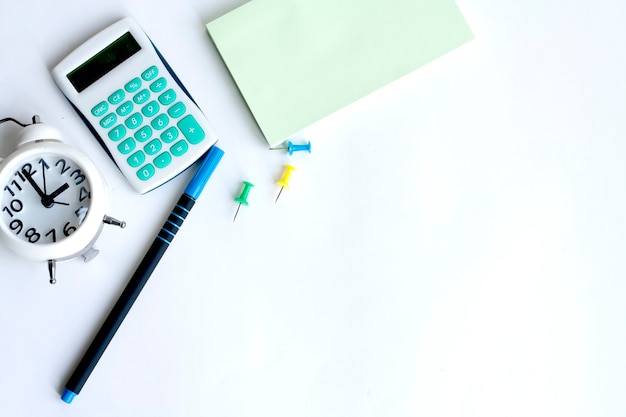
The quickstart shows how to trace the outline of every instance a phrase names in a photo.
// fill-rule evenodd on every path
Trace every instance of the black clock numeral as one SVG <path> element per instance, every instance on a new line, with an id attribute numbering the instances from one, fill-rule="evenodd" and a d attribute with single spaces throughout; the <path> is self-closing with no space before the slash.
<path id="1" fill-rule="evenodd" d="M 67 165 L 67 163 L 65 159 L 59 159 L 55 164 L 56 167 L 60 167 L 58 166 L 61 165 L 61 168 L 60 168 L 62 176 L 64 174 L 71 169 L 71 167 Z"/>
<path id="2" fill-rule="evenodd" d="M 41 158 L 38 162 L 42 167 L 43 170 L 45 168 L 47 170 L 50 168 L 48 164 L 47 164 L 43 158 Z"/>
<path id="3" fill-rule="evenodd" d="M 28 163 L 25 163 L 20 171 L 25 171 L 31 176 L 35 176 L 37 172 L 37 170 L 33 169 L 33 168 L 32 164 Z M 25 181 L 25 178 L 20 174 L 19 176 Z"/>
<path id="4" fill-rule="evenodd" d="M 24 235 L 28 240 L 31 243 L 36 243 L 41 237 L 40 232 L 39 234 L 35 228 L 29 228 L 25 233 Z"/>
<path id="5" fill-rule="evenodd" d="M 22 173 L 20 171 L 16 171 L 14 174 L 14 176 L 16 176 L 20 179 L 21 179 L 22 182 L 25 182 L 26 180 Z"/>
<path id="6" fill-rule="evenodd" d="M 85 207 L 81 205 L 78 209 L 76 209 L 74 213 L 78 219 L 80 225 L 83 222 L 88 212 L 88 208 Z"/>
<path id="7" fill-rule="evenodd" d="M 17 219 L 13 220 L 9 223 L 9 228 L 13 231 L 14 231 L 17 236 L 22 230 L 23 228 L 23 223 L 21 220 Z"/>
<path id="8" fill-rule="evenodd" d="M 44 235 L 47 237 L 51 235 L 52 239 L 52 242 L 56 242 L 56 232 L 54 228 Z"/>
<path id="9" fill-rule="evenodd" d="M 90 193 L 83 185 L 80 190 L 80 196 L 79 201 L 81 202 L 85 200 L 86 199 L 91 197 Z"/>
<path id="10" fill-rule="evenodd" d="M 14 217 L 13 212 L 20 212 L 23 208 L 23 203 L 18 199 L 14 199 L 14 201 L 13 199 L 7 208 L 7 206 L 3 207 L 3 211 L 7 212 L 7 213 L 10 217 Z"/>
<path id="11" fill-rule="evenodd" d="M 20 185 L 16 180 L 14 180 L 9 184 L 12 184 L 18 191 L 22 191 L 22 187 Z M 15 192 L 13 191 L 12 187 L 8 186 L 5 186 L 3 189 L 11 194 L 11 196 L 15 196 Z"/>
<path id="12" fill-rule="evenodd" d="M 66 237 L 71 235 L 77 228 L 73 226 L 71 226 L 70 222 L 67 222 L 64 227 L 63 232 Z"/>
<path id="13" fill-rule="evenodd" d="M 76 182 L 76 185 L 78 185 L 82 184 L 85 180 L 86 179 L 81 170 L 79 169 L 75 169 L 70 175 L 70 177 L 74 178 Z"/>
<path id="14" fill-rule="evenodd" d="M 15 212 L 20 212 L 23 208 L 23 204 L 20 200 L 16 199 L 15 199 L 11 201 L 10 206 Z"/>

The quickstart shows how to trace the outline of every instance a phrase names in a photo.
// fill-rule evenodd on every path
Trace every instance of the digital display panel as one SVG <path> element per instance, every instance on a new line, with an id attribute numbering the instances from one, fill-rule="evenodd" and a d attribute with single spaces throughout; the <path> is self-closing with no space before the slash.
<path id="1" fill-rule="evenodd" d="M 79 93 L 87 88 L 136 53 L 142 49 L 133 36 L 128 31 L 115 41 L 74 70 L 67 74 L 67 77 L 70 82 Z"/>

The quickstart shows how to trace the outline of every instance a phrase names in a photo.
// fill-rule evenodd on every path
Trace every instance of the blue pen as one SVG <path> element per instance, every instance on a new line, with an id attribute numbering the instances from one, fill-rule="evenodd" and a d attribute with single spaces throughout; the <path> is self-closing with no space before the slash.
<path id="1" fill-rule="evenodd" d="M 207 153 L 196 173 L 190 182 L 151 246 L 146 253 L 143 259 L 89 347 L 66 384 L 61 399 L 69 404 L 79 393 L 138 296 L 184 221 L 225 152 L 214 146 Z"/>

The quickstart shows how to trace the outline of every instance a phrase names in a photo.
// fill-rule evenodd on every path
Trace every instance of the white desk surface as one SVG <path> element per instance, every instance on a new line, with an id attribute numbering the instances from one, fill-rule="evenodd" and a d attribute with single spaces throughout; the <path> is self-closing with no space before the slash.
<path id="1" fill-rule="evenodd" d="M 626 70 L 626 3 L 622 0 L 599 0 L 595 2 L 462 0 L 458 2 L 477 38 L 471 43 L 329 117 L 305 132 L 314 147 L 311 155 L 270 152 L 208 36 L 203 24 L 240 5 L 242 0 L 185 0 L 170 2 L 109 0 L 102 2 L 24 0 L 5 2 L 0 13 L 0 115 L 26 120 L 35 113 L 64 132 L 67 141 L 87 153 L 106 176 L 112 199 L 111 215 L 127 221 L 127 229 L 106 228 L 97 245 L 102 252 L 93 262 L 69 261 L 58 265 L 58 284 L 49 286 L 46 266 L 18 258 L 0 246 L 0 416 L 326 416 L 625 416 L 626 358 Z M 69 406 L 59 399 L 64 383 L 185 186 L 189 172 L 144 197 L 132 191 L 51 80 L 49 68 L 87 37 L 123 16 L 132 16 L 143 26 L 211 120 L 226 156 L 80 395 Z M 287 162 L 299 169 L 276 205 L 276 182 Z M 245 179 L 256 185 L 234 224 L 235 198 Z M 0 154 L 7 155 L 16 127 L 0 126 Z"/>

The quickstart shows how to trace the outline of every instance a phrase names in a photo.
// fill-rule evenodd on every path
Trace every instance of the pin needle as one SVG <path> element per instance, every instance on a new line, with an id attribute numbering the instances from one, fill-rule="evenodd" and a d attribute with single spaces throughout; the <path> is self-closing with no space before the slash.
<path id="1" fill-rule="evenodd" d="M 272 150 L 288 150 L 289 155 L 291 155 L 295 152 L 307 150 L 310 154 L 311 152 L 311 144 L 310 140 L 307 144 L 294 144 L 290 141 L 288 141 L 288 144 L 287 148 L 269 148 Z"/>
<path id="2" fill-rule="evenodd" d="M 234 199 L 234 201 L 239 203 L 237 210 L 233 219 L 233 222 L 235 222 L 237 216 L 241 205 L 248 206 L 247 198 L 250 190 L 254 185 L 246 181 L 243 181 L 244 187 L 239 197 Z"/>
<path id="3" fill-rule="evenodd" d="M 282 177 L 276 184 L 281 186 L 281 188 L 275 201 L 276 202 L 277 202 L 284 188 L 289 188 L 289 184 L 288 182 L 292 172 L 296 170 L 296 168 L 292 166 L 287 164 L 286 166 L 285 164 L 285 170 Z"/>

